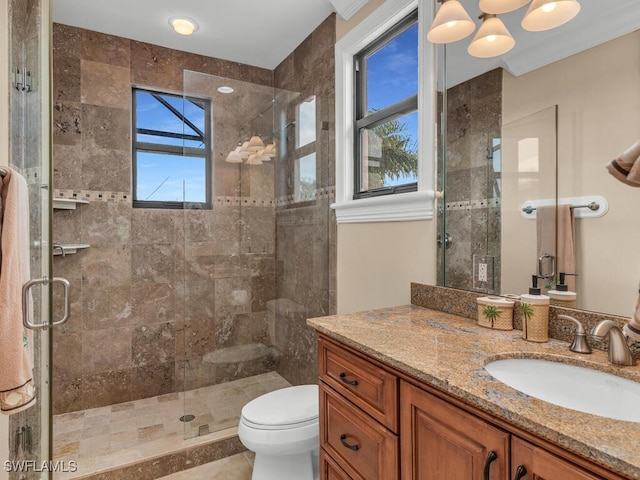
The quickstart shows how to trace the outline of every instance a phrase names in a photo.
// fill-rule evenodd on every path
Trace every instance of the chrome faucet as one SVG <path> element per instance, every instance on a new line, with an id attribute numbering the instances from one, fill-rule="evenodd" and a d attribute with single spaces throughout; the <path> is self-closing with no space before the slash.
<path id="1" fill-rule="evenodd" d="M 581 322 L 573 317 L 567 315 L 559 314 L 556 318 L 567 320 L 575 324 L 576 328 L 574 338 L 570 348 L 571 351 L 578 353 L 588 354 L 592 352 L 592 351 L 587 342 L 586 333 L 584 328 Z"/>
<path id="2" fill-rule="evenodd" d="M 602 320 L 592 328 L 590 334 L 594 337 L 601 340 L 608 336 L 609 340 L 608 359 L 610 363 L 618 365 L 634 365 L 635 361 L 628 345 L 626 339 L 617 323 L 611 320 Z"/>

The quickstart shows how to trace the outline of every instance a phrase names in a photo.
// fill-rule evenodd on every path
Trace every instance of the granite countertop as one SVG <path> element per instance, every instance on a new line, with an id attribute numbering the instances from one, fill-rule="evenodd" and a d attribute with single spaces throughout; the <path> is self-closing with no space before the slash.
<path id="1" fill-rule="evenodd" d="M 337 340 L 427 384 L 433 386 L 510 423 L 626 476 L 640 479 L 640 424 L 600 417 L 553 405 L 522 393 L 494 379 L 482 368 L 490 361 L 503 358 L 540 358 L 587 366 L 640 382 L 640 366 L 618 367 L 608 363 L 606 352 L 596 350 L 590 355 L 572 353 L 567 342 L 551 339 L 546 343 L 533 343 L 522 340 L 520 330 L 506 331 L 492 330 L 477 326 L 473 320 L 422 307 L 409 305 L 376 310 L 308 319 L 307 323 L 319 332 Z"/>

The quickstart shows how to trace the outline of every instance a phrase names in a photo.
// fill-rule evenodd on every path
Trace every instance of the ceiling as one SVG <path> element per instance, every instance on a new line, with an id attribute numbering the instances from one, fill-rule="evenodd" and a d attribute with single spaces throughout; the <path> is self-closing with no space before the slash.
<path id="1" fill-rule="evenodd" d="M 61 23 L 181 50 L 270 69 L 274 69 L 285 58 L 329 15 L 336 10 L 346 19 L 369 0 L 110 0 L 106 1 L 84 0 L 53 0 L 53 21 Z M 473 36 L 447 46 L 447 85 L 451 86 L 495 68 L 502 67 L 517 76 L 640 28 L 640 0 L 620 0 L 612 1 L 581 0 L 581 11 L 572 21 L 558 28 L 544 32 L 526 32 L 519 26 L 527 6 L 500 16 L 516 40 L 516 46 L 505 55 L 491 59 L 478 59 L 468 55 L 466 49 Z M 190 37 L 179 36 L 169 27 L 168 18 L 184 14 L 199 23 L 199 30 Z M 480 25 L 478 0 L 461 0 L 469 15 Z"/>
<path id="2" fill-rule="evenodd" d="M 104 1 L 82 0 L 52 0 L 54 22 L 78 27 L 176 49 L 256 66 L 272 70 L 285 58 L 329 15 L 335 11 L 331 0 L 112 0 Z M 175 33 L 168 24 L 168 19 L 174 16 L 187 16 L 199 23 L 199 30 L 188 38 Z"/>

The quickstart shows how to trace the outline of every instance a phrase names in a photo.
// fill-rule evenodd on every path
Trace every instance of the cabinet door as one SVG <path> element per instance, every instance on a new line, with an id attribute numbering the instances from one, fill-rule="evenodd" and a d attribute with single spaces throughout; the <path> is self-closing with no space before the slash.
<path id="1" fill-rule="evenodd" d="M 508 480 L 510 451 L 509 444 L 509 434 L 421 389 L 403 381 L 401 385 L 400 399 L 401 403 L 401 471 L 403 480 L 486 480 Z"/>
<path id="2" fill-rule="evenodd" d="M 512 437 L 512 478 L 522 480 L 602 480 L 602 477 L 590 473 L 577 466 L 523 440 L 517 437 Z"/>

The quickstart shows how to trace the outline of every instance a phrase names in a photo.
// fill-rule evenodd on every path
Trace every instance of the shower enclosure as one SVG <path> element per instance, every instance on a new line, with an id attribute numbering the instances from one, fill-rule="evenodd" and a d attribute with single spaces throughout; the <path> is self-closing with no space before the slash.
<path id="1" fill-rule="evenodd" d="M 33 312 L 32 322 L 41 325 L 51 322 L 50 299 L 51 266 L 50 261 L 50 188 L 51 182 L 49 136 L 49 121 L 50 103 L 49 90 L 50 30 L 48 1 L 28 1 L 12 0 L 2 7 L 7 9 L 9 29 L 9 52 L 10 84 L 9 97 L 9 131 L 8 166 L 26 179 L 29 193 L 29 218 L 30 238 L 25 240 L 29 244 L 31 280 L 41 280 L 42 285 L 31 289 Z M 0 434 L 8 436 L 8 452 L 1 477 L 13 479 L 35 479 L 48 478 L 48 473 L 40 471 L 51 460 L 50 395 L 50 354 L 51 330 L 47 327 L 33 330 L 32 348 L 34 356 L 33 378 L 37 393 L 36 404 L 24 411 L 9 416 L 9 432 L 2 429 Z"/>
<path id="2" fill-rule="evenodd" d="M 54 240 L 64 246 L 83 246 L 72 254 L 54 256 L 54 273 L 69 277 L 75 288 L 72 290 L 72 320 L 57 334 L 54 342 L 54 458 L 78 464 L 78 476 L 146 460 L 148 457 L 170 458 L 174 451 L 234 437 L 242 405 L 261 394 L 284 386 L 317 382 L 314 332 L 306 326 L 306 318 L 333 313 L 330 293 L 330 127 L 334 100 L 185 69 L 182 79 L 183 103 L 174 103 L 173 118 L 183 123 L 172 135 L 183 146 L 172 167 L 150 155 L 135 156 L 136 142 L 140 140 L 142 151 L 162 127 L 153 118 L 136 123 L 132 140 L 120 123 L 128 124 L 126 115 L 119 117 L 125 104 L 114 109 L 62 101 L 56 105 L 60 117 L 70 113 L 73 106 L 82 112 L 82 131 L 54 135 L 54 196 L 79 201 L 75 209 L 54 210 Z M 201 104 L 208 112 L 211 133 L 210 171 L 200 162 L 195 132 L 205 129 L 205 117 L 186 114 Z M 131 204 L 131 156 L 127 153 L 133 140 L 135 157 L 139 163 L 134 178 L 139 186 L 144 183 L 144 167 L 161 179 L 143 195 L 141 187 Z M 239 159 L 229 154 L 254 136 L 274 152 Z M 171 200 L 174 208 L 150 208 L 139 200 Z M 209 174 L 210 197 L 201 192 Z M 240 448 L 236 440 L 225 447 L 229 452 Z M 98 126 L 108 125 L 102 137 Z"/>

